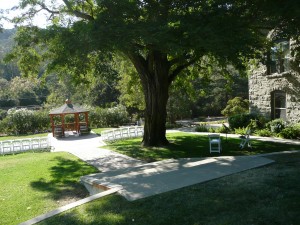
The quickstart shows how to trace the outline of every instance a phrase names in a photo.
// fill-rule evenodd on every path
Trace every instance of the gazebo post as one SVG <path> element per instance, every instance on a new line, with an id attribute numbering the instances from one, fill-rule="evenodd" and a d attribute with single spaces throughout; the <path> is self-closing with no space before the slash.
<path id="1" fill-rule="evenodd" d="M 55 136 L 54 133 L 54 126 L 53 115 L 50 115 L 50 119 L 51 123 L 52 132 L 53 138 Z"/>
<path id="2" fill-rule="evenodd" d="M 61 116 L 62 128 L 62 136 L 65 136 L 65 127 L 64 114 L 59 115 Z"/>
<path id="3" fill-rule="evenodd" d="M 88 112 L 85 112 L 85 118 L 86 126 L 89 127 L 88 122 L 89 124 Z"/>
<path id="4" fill-rule="evenodd" d="M 75 128 L 77 133 L 79 134 L 80 132 L 79 117 L 79 113 L 75 113 L 74 116 L 75 114 Z"/>

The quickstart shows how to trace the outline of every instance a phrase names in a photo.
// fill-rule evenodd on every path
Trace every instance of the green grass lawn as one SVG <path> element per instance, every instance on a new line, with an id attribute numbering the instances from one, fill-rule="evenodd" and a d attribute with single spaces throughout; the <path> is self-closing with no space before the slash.
<path id="1" fill-rule="evenodd" d="M 269 157 L 277 161 L 275 163 L 259 168 L 250 170 L 218 179 L 146 198 L 131 202 L 118 195 L 112 195 L 81 206 L 44 221 L 39 225 L 50 225 L 54 224 L 75 225 L 89 224 L 122 225 L 196 225 L 217 225 L 237 224 L 241 225 L 284 224 L 299 224 L 300 218 L 300 196 L 299 192 L 300 188 L 300 152 L 291 154 L 277 155 Z"/>
<path id="2" fill-rule="evenodd" d="M 0 224 L 5 225 L 18 224 L 41 214 L 52 210 L 58 207 L 80 199 L 88 195 L 86 189 L 79 182 L 80 176 L 96 172 L 97 170 L 68 153 L 53 153 L 45 152 L 43 153 L 25 153 L 0 157 L 0 169 L 1 173 L 0 180 Z"/>
<path id="3" fill-rule="evenodd" d="M 265 153 L 284 151 L 291 150 L 300 150 L 300 145 L 283 144 L 279 143 L 271 142 L 267 142 L 251 140 L 253 148 L 252 149 L 246 148 L 241 150 L 239 147 L 240 139 L 238 138 L 222 138 L 222 150 L 221 154 L 217 153 L 211 154 L 209 152 L 209 148 L 208 137 L 205 135 L 198 135 L 179 132 L 175 133 L 171 133 L 167 134 L 167 137 L 170 142 L 170 146 L 155 148 L 145 148 L 141 146 L 141 138 L 130 139 L 118 141 L 111 143 L 105 147 L 126 155 L 149 162 L 154 161 L 172 158 L 204 157 L 212 156 L 225 155 L 229 155 L 233 156 L 240 155 L 251 155 Z"/>
<path id="4" fill-rule="evenodd" d="M 102 131 L 113 129 L 115 128 L 95 128 L 91 130 L 93 131 L 93 132 L 99 135 L 100 135 Z"/>
<path id="5" fill-rule="evenodd" d="M 0 141 L 12 140 L 19 139 L 33 138 L 40 137 L 45 137 L 49 134 L 47 133 L 38 133 L 40 134 L 26 135 L 22 135 L 12 136 L 14 135 L 6 136 L 0 136 Z"/>

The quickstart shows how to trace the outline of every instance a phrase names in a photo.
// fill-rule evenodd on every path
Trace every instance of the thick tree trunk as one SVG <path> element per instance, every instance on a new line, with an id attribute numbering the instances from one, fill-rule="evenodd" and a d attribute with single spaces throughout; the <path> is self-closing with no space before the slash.
<path id="1" fill-rule="evenodd" d="M 166 119 L 167 115 L 166 111 L 166 107 L 168 99 L 168 83 L 162 82 L 156 82 L 157 77 L 155 77 L 154 81 L 149 83 L 147 88 L 144 92 L 146 102 L 145 117 L 145 122 L 143 142 L 143 146 L 159 146 L 166 145 L 169 143 L 166 137 Z"/>
<path id="2" fill-rule="evenodd" d="M 169 79 L 169 64 L 166 55 L 162 54 L 158 52 L 150 52 L 146 60 L 139 55 L 131 54 L 130 58 L 138 72 L 142 83 L 144 94 L 146 106 L 145 113 L 145 121 L 143 143 L 144 146 L 161 146 L 166 145 L 169 143 L 166 137 L 166 121 L 167 113 L 166 108 L 168 100 L 169 94 L 168 92 L 170 83 L 168 77 Z"/>

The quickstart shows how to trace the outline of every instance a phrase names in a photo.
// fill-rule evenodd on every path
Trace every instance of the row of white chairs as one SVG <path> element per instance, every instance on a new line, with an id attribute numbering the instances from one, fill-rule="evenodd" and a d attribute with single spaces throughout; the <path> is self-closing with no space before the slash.
<path id="1" fill-rule="evenodd" d="M 143 136 L 144 132 L 144 127 L 142 126 L 131 126 L 129 127 L 123 127 L 115 129 L 107 130 L 101 132 L 101 134 L 102 140 L 106 140 L 111 141 L 120 139 L 124 139 L 128 138 L 137 137 Z"/>
<path id="2" fill-rule="evenodd" d="M 39 138 L 35 138 L 21 139 L 13 140 L 1 141 L 0 144 L 0 154 L 2 155 L 7 154 L 11 154 L 20 152 L 24 152 L 29 150 L 40 149 L 45 149 L 50 148 L 50 143 L 48 137 L 43 137 Z"/>

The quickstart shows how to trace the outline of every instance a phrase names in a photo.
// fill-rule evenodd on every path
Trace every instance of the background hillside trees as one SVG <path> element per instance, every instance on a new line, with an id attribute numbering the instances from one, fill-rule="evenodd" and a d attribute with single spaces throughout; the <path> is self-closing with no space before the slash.
<path id="1" fill-rule="evenodd" d="M 53 19 L 53 25 L 44 30 L 36 27 L 24 27 L 20 32 L 16 40 L 18 44 L 16 51 L 30 53 L 27 61 L 38 63 L 35 54 L 39 48 L 40 59 L 49 59 L 46 72 L 58 71 L 70 75 L 75 82 L 84 82 L 87 74 L 98 74 L 93 70 L 98 69 L 96 61 L 101 62 L 109 60 L 112 52 L 116 53 L 120 52 L 130 60 L 138 73 L 145 100 L 145 129 L 143 141 L 144 145 L 149 146 L 163 145 L 169 143 L 165 137 L 166 107 L 169 96 L 169 89 L 177 76 L 184 76 L 183 71 L 196 62 L 201 60 L 204 55 L 211 55 L 223 65 L 230 63 L 241 68 L 245 57 L 253 57 L 256 48 L 262 47 L 261 26 L 264 19 L 257 11 L 257 7 L 250 4 L 247 0 L 241 1 L 234 0 L 228 1 L 223 0 L 201 1 L 179 1 L 175 0 L 159 1 L 112 1 L 108 0 L 98 1 L 82 1 L 64 0 L 62 5 L 53 0 L 48 6 L 42 1 L 21 1 L 20 7 L 28 10 L 28 18 L 43 9 L 49 12 Z M 20 63 L 24 58 L 24 54 L 15 55 Z M 28 70 L 23 71 L 28 74 L 34 71 L 36 65 L 32 65 L 33 71 Z M 22 22 L 27 18 L 25 14 L 18 20 Z"/>

